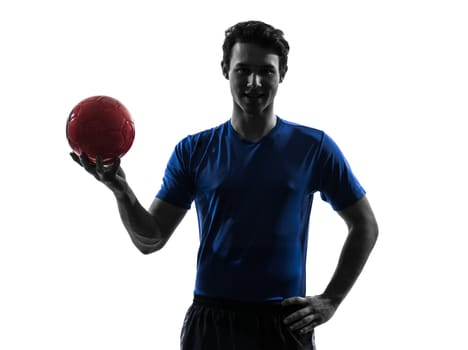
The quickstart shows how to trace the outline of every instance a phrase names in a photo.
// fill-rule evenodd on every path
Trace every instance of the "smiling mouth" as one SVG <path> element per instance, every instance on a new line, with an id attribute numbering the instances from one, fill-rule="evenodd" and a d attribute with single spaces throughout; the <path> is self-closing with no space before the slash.
<path id="1" fill-rule="evenodd" d="M 244 96 L 251 99 L 255 99 L 260 98 L 264 96 L 263 94 L 256 95 L 248 94 L 244 94 Z"/>

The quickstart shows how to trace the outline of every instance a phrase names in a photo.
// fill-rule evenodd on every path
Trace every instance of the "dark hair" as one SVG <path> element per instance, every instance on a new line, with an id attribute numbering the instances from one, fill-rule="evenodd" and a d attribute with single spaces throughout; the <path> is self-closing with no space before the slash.
<path id="1" fill-rule="evenodd" d="M 270 25 L 260 21 L 247 21 L 238 23 L 232 26 L 225 31 L 225 39 L 222 47 L 223 49 L 223 59 L 222 63 L 226 69 L 229 69 L 232 48 L 236 42 L 247 43 L 253 43 L 268 49 L 270 49 L 279 56 L 279 67 L 281 80 L 287 72 L 287 62 L 289 50 L 289 44 L 284 38 L 284 34 L 281 30 L 277 29 Z"/>

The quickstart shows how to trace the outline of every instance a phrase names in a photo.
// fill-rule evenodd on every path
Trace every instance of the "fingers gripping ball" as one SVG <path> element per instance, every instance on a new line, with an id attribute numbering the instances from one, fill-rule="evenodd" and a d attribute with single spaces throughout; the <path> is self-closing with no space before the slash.
<path id="1" fill-rule="evenodd" d="M 92 163 L 96 163 L 96 156 L 100 155 L 104 165 L 111 165 L 116 157 L 121 157 L 127 153 L 132 145 L 135 135 L 134 123 L 128 111 L 124 105 L 114 98 L 106 96 L 92 96 L 81 101 L 71 111 L 67 121 L 66 132 L 68 141 L 73 151 L 78 155 L 85 153 Z"/>

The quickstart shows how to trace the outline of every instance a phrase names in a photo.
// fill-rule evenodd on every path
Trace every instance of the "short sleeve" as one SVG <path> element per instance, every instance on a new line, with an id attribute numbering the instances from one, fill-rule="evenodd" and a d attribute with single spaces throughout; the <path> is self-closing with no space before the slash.
<path id="1" fill-rule="evenodd" d="M 324 133 L 320 149 L 319 157 L 320 167 L 319 190 L 321 194 L 321 198 L 325 201 L 331 204 L 332 208 L 337 211 L 341 210 L 354 203 L 365 195 L 365 191 L 353 173 L 350 166 L 338 146 L 328 135 Z"/>
<path id="2" fill-rule="evenodd" d="M 190 147 L 188 137 L 177 144 L 170 158 L 165 171 L 162 185 L 156 197 L 167 202 L 179 207 L 190 209 L 192 203 L 194 199 L 194 184 L 190 169 Z"/>

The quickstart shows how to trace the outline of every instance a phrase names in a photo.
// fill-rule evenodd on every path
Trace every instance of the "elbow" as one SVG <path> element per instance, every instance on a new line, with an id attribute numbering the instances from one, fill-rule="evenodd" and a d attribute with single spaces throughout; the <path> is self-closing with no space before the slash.
<path id="1" fill-rule="evenodd" d="M 140 252 L 144 255 L 148 255 L 160 250 L 161 249 L 162 249 L 166 242 L 164 241 L 159 241 L 159 242 L 152 244 L 145 244 L 141 242 L 135 242 L 135 245 Z"/>
<path id="2" fill-rule="evenodd" d="M 379 228 L 377 222 L 374 220 L 367 225 L 367 229 L 365 231 L 367 234 L 367 239 L 372 247 L 375 245 L 379 235 Z"/>
<path id="3" fill-rule="evenodd" d="M 370 229 L 375 240 L 377 240 L 377 239 L 379 235 L 379 227 L 377 222 L 374 217 L 374 220 L 372 220 L 371 227 L 371 229 Z"/>
<path id="4" fill-rule="evenodd" d="M 146 247 L 138 247 L 137 245 L 138 250 L 144 255 L 148 255 L 153 253 L 157 250 Z"/>
<path id="5" fill-rule="evenodd" d="M 372 214 L 365 218 L 361 223 L 357 225 L 359 227 L 358 230 L 364 232 L 368 240 L 375 242 L 377 239 L 379 235 L 379 227 L 376 219 L 374 215 Z"/>
<path id="6" fill-rule="evenodd" d="M 130 232 L 130 236 L 133 243 L 140 252 L 144 255 L 148 255 L 153 253 L 163 248 L 166 244 L 168 240 L 170 235 L 165 236 L 160 234 L 158 237 L 151 237 L 148 235 L 143 235 L 136 232 Z"/>
<path id="7" fill-rule="evenodd" d="M 354 225 L 349 228 L 349 236 L 358 241 L 362 243 L 359 244 L 364 244 L 372 249 L 376 243 L 379 235 L 379 228 L 377 222 L 374 220 L 368 220 L 370 221 L 359 223 L 361 224 Z"/>

